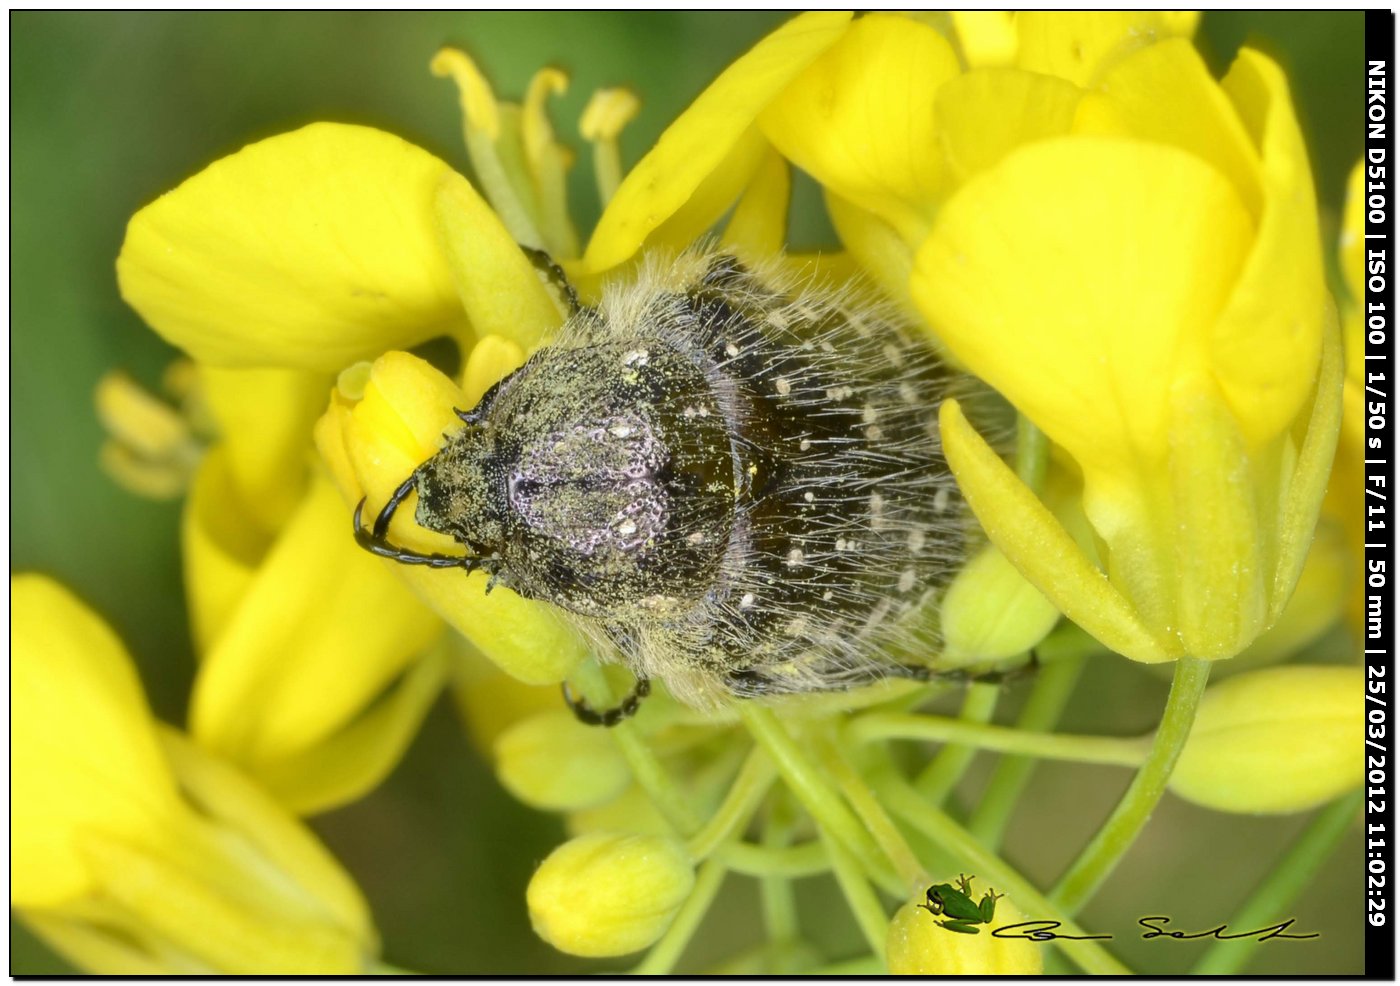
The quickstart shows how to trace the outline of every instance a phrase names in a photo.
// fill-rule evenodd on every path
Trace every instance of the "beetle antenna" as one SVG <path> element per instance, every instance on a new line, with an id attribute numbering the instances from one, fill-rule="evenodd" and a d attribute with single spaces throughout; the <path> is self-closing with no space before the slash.
<path id="1" fill-rule="evenodd" d="M 395 509 L 404 497 L 410 484 L 406 483 L 399 488 L 376 520 L 373 529 L 364 526 L 361 518 L 366 501 L 362 498 L 354 512 L 354 535 L 358 544 L 375 555 L 406 564 L 417 564 L 435 568 L 450 568 L 459 567 L 470 573 L 481 566 L 481 560 L 473 556 L 456 556 L 415 552 L 393 544 L 386 539 L 386 530 L 381 530 L 381 524 L 386 529 Z"/>

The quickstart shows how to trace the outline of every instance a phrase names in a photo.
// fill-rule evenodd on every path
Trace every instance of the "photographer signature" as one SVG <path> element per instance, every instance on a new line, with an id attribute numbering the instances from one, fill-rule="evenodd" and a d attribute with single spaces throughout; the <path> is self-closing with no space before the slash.
<path id="1" fill-rule="evenodd" d="M 1147 930 L 1141 935 L 1141 939 L 1167 938 L 1177 940 L 1192 940 L 1208 938 L 1227 940 L 1253 938 L 1261 942 L 1273 939 L 1303 940 L 1321 937 L 1319 933 L 1291 934 L 1286 931 L 1296 922 L 1292 918 L 1266 927 L 1234 933 L 1229 932 L 1227 923 L 1209 929 L 1189 932 L 1169 928 L 1172 918 L 1158 915 L 1139 918 L 1137 923 Z M 1089 940 L 1112 939 L 1113 935 L 1073 935 L 1056 933 L 1062 922 L 1051 920 L 1034 920 L 999 927 L 991 931 L 992 937 L 1033 940 L 1041 942 L 1055 940 Z"/>

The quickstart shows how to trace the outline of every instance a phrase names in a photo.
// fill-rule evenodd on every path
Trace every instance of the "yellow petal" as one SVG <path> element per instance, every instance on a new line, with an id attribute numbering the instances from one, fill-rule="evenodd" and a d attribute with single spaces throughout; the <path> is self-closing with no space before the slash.
<path id="1" fill-rule="evenodd" d="M 1095 89 L 1108 98 L 1085 101 L 1085 111 L 1075 123 L 1076 132 L 1116 136 L 1130 136 L 1178 147 L 1196 155 L 1230 180 L 1247 211 L 1257 220 L 1261 206 L 1260 169 L 1259 157 L 1229 98 L 1210 74 L 1202 58 L 1187 39 L 1171 38 L 1133 52 L 1107 69 Z"/>
<path id="2" fill-rule="evenodd" d="M 311 459 L 310 436 L 312 427 L 323 410 L 331 381 L 328 375 L 298 370 L 276 369 L 227 369 L 204 364 L 199 369 L 203 395 L 218 425 L 230 473 L 243 505 L 265 532 L 274 534 L 295 510 L 306 488 L 307 467 Z"/>
<path id="3" fill-rule="evenodd" d="M 1015 61 L 1018 43 L 1014 13 L 998 10 L 975 10 L 971 11 L 951 11 L 950 16 L 957 39 L 965 61 L 972 68 L 1009 66 Z"/>
<path id="4" fill-rule="evenodd" d="M 1152 11 L 1031 11 L 1017 13 L 1018 66 L 1031 71 L 1058 76 L 1083 87 L 1091 85 L 1106 66 L 1137 49 L 1174 36 L 1188 37 L 1194 32 L 1197 16 L 1190 12 Z"/>
<path id="5" fill-rule="evenodd" d="M 192 696 L 191 729 L 200 744 L 225 756 L 257 776 L 264 765 L 274 765 L 329 739 L 359 715 L 440 631 L 440 624 L 391 572 L 355 544 L 347 509 L 329 481 L 318 476 L 298 510 L 268 554 L 239 605 L 201 667 Z"/>
<path id="6" fill-rule="evenodd" d="M 1081 92 L 1065 80 L 1013 69 L 992 69 L 969 72 L 951 79 L 938 90 L 936 105 L 939 135 L 952 179 L 958 184 L 991 167 L 1020 145 L 1069 132 L 1074 120 Z"/>
<path id="7" fill-rule="evenodd" d="M 835 194 L 871 212 L 892 226 L 910 243 L 920 242 L 943 179 L 933 102 L 937 89 L 960 70 L 951 45 L 932 27 L 895 15 L 871 14 L 856 21 L 842 38 L 809 65 L 759 118 L 765 133 L 782 154 Z"/>
<path id="8" fill-rule="evenodd" d="M 1316 379 L 1316 393 L 1301 448 L 1279 512 L 1277 539 L 1277 566 L 1273 575 L 1270 620 L 1277 617 L 1293 591 L 1306 557 L 1326 489 L 1342 423 L 1343 376 L 1341 345 L 1334 312 L 1329 301 L 1322 336 L 1322 356 Z M 1353 518 L 1361 512 L 1357 504 Z"/>
<path id="9" fill-rule="evenodd" d="M 365 712 L 337 733 L 302 753 L 269 765 L 258 774 L 261 785 L 288 810 L 298 815 L 309 815 L 354 801 L 375 787 L 398 764 L 446 680 L 446 659 L 440 648 L 434 646 L 409 667 L 401 679 Z"/>
<path id="10" fill-rule="evenodd" d="M 1343 211 L 1338 261 L 1353 306 L 1360 306 L 1364 298 L 1363 287 L 1365 244 L 1365 163 L 1359 160 L 1349 175 Z"/>
<path id="11" fill-rule="evenodd" d="M 874 214 L 839 197 L 828 189 L 823 192 L 826 208 L 841 241 L 849 255 L 880 290 L 882 296 L 895 302 L 912 324 L 923 324 L 910 292 L 910 276 L 914 262 L 914 254 L 910 245 L 899 234 L 897 230 Z M 946 351 L 935 335 L 933 339 L 942 353 Z"/>
<path id="12" fill-rule="evenodd" d="M 1222 84 L 1261 151 L 1264 203 L 1255 243 L 1226 306 L 1211 329 L 1210 346 L 1211 365 L 1250 445 L 1263 444 L 1289 427 L 1313 391 L 1324 327 L 1331 303 L 1325 287 L 1314 192 L 1307 153 L 1290 100 L 1286 79 L 1277 65 L 1259 53 L 1244 48 Z"/>
<path id="13" fill-rule="evenodd" d="M 619 265 L 634 255 L 657 229 L 693 199 L 709 179 L 702 210 L 713 223 L 736 197 L 747 175 L 734 182 L 726 173 L 741 173 L 744 165 L 758 165 L 741 154 L 736 162 L 732 153 L 740 145 L 753 146 L 756 139 L 750 128 L 758 114 L 802 69 L 840 37 L 850 19 L 850 13 L 819 12 L 802 14 L 780 27 L 724 71 L 662 135 L 655 146 L 627 176 L 598 223 L 583 258 L 587 271 L 597 273 Z M 722 194 L 732 186 L 732 195 L 724 202 Z M 715 181 L 716 172 L 725 176 L 725 180 Z"/>
<path id="14" fill-rule="evenodd" d="M 465 398 L 464 408 L 474 407 L 490 388 L 525 363 L 525 353 L 518 344 L 499 336 L 487 335 L 482 338 L 472 350 L 463 369 L 463 394 Z"/>
<path id="15" fill-rule="evenodd" d="M 239 493 L 228 465 L 226 447 L 221 444 L 209 450 L 200 464 L 184 506 L 181 527 L 186 594 L 198 656 L 203 657 L 213 647 L 252 582 L 258 567 L 273 539 L 254 518 Z"/>
<path id="16" fill-rule="evenodd" d="M 163 749 L 191 803 L 157 839 L 133 842 L 96 833 L 84 840 L 82 850 L 102 884 L 101 894 L 72 912 L 72 918 L 118 932 L 159 960 L 174 960 L 175 970 L 193 961 L 207 973 L 351 973 L 360 971 L 377 946 L 364 904 L 352 882 L 309 833 L 235 771 L 170 730 L 162 730 Z"/>
<path id="17" fill-rule="evenodd" d="M 529 350 L 553 333 L 563 321 L 563 313 L 541 281 L 538 274 L 515 240 L 465 178 L 447 172 L 435 190 L 433 202 L 438 234 L 463 306 L 477 335 L 498 334 Z"/>
<path id="18" fill-rule="evenodd" d="M 462 427 L 452 408 L 467 407 L 464 395 L 448 379 L 421 360 L 404 353 L 390 353 L 375 362 L 361 399 L 334 432 L 343 436 L 346 455 L 367 498 L 366 517 L 371 519 L 393 491 L 422 463 L 438 451 L 445 435 Z M 376 561 L 385 573 L 404 580 L 415 592 L 485 655 L 515 677 L 533 684 L 559 683 L 587 653 L 587 647 L 550 606 L 522 598 L 504 587 L 485 594 L 486 574 L 427 569 Z M 414 524 L 415 495 L 410 495 L 396 514 L 388 532 L 393 542 L 412 550 L 441 553 L 461 553 L 461 546 L 445 535 L 428 531 Z M 348 530 L 348 509 L 342 514 Z"/>
<path id="19" fill-rule="evenodd" d="M 1250 223 L 1228 183 L 1195 157 L 1173 148 L 1105 138 L 1063 137 L 1024 146 L 967 184 L 944 208 L 935 231 L 918 253 L 910 288 L 932 329 L 960 361 L 1004 395 L 1082 465 L 1091 497 L 1102 472 L 1134 475 L 1166 449 L 1167 391 L 1176 375 L 1200 361 L 1204 335 L 1224 304 L 1251 241 Z"/>
<path id="20" fill-rule="evenodd" d="M 329 372 L 388 349 L 408 346 L 443 333 L 460 322 L 460 307 L 434 231 L 433 191 L 448 167 L 433 156 L 389 134 L 362 127 L 322 123 L 255 143 L 217 162 L 137 213 L 130 223 L 117 266 L 122 295 L 161 335 L 202 361 L 229 366 L 274 365 Z"/>
<path id="21" fill-rule="evenodd" d="M 787 216 L 791 191 L 791 179 L 789 167 L 782 157 L 770 148 L 736 206 L 721 237 L 721 242 L 738 248 L 748 256 L 767 257 L 779 254 L 786 242 Z"/>
<path id="22" fill-rule="evenodd" d="M 102 832 L 117 838 L 140 839 L 160 830 L 179 807 L 174 782 L 157 743 L 153 722 L 129 655 L 109 627 L 62 586 L 41 575 L 20 575 L 11 577 L 11 900 L 22 908 L 54 906 L 93 891 L 97 881 L 79 850 L 84 833 Z"/>
<path id="23" fill-rule="evenodd" d="M 940 423 L 947 460 L 967 500 L 992 542 L 1034 587 L 1040 590 L 1060 611 L 1109 648 L 1131 658 L 1150 663 L 1171 659 L 1177 655 L 1167 650 L 1141 623 L 1130 605 L 1102 573 L 1091 564 L 1057 520 L 968 423 L 956 401 L 949 398 L 940 408 Z"/>

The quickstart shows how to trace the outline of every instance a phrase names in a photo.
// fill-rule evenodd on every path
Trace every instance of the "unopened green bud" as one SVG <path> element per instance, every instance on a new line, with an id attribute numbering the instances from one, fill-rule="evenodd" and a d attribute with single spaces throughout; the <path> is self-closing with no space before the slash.
<path id="1" fill-rule="evenodd" d="M 942 627 L 945 663 L 952 666 L 1002 659 L 1023 653 L 1039 643 L 1059 619 L 1060 613 L 1039 591 L 1027 581 L 995 547 L 987 546 L 970 559 L 948 588 L 942 604 Z"/>
<path id="2" fill-rule="evenodd" d="M 629 769 L 608 731 L 582 725 L 569 710 L 561 709 L 531 716 L 511 726 L 496 739 L 494 749 L 498 777 L 506 788 L 524 803 L 543 810 L 571 811 L 605 803 L 619 795 L 631 779 Z"/>
<path id="3" fill-rule="evenodd" d="M 680 840 L 669 837 L 598 832 L 580 836 L 556 848 L 533 875 L 527 890 L 527 903 L 532 925 L 539 936 L 563 952 L 586 957 L 621 956 L 653 944 L 671 923 L 695 883 L 692 864 Z"/>
<path id="4" fill-rule="evenodd" d="M 968 930 L 956 931 L 944 925 L 957 920 L 945 910 L 936 915 L 929 909 L 926 895 L 921 893 L 901 906 L 891 921 L 886 940 L 886 959 L 889 972 L 898 975 L 1039 975 L 1043 969 L 1042 946 L 1026 938 L 998 938 L 990 934 L 994 928 L 1024 922 L 1029 919 L 1005 897 L 995 898 L 993 921 L 960 922 L 968 925 Z M 983 891 L 979 888 L 971 897 L 975 902 Z"/>
<path id="5" fill-rule="evenodd" d="M 1363 722 L 1363 691 L 1356 669 L 1337 666 L 1285 666 L 1244 673 L 1209 688 L 1202 699 L 1193 729 L 1169 784 L 1178 796 L 1202 806 L 1228 812 L 1281 813 L 1305 811 L 1332 799 L 1360 783 L 1362 776 Z"/>

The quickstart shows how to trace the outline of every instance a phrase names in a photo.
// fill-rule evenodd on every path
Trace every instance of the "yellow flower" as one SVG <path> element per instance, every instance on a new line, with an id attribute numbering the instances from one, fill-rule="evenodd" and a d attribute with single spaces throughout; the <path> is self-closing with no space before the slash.
<path id="1" fill-rule="evenodd" d="M 1322 281 L 1311 180 L 1282 73 L 1264 57 L 1246 49 L 1220 88 L 1185 41 L 1169 41 L 1140 50 L 1112 65 L 1079 104 L 1072 136 L 1026 144 L 970 182 L 946 206 L 916 262 L 913 292 L 934 330 L 969 368 L 993 385 L 1069 454 L 1084 478 L 1083 509 L 1104 548 L 1092 561 L 1005 470 L 950 403 L 942 415 L 950 462 L 992 541 L 1063 611 L 1112 648 L 1138 660 L 1233 657 L 1278 618 L 1297 580 L 1311 535 L 1336 434 L 1339 369 L 1334 316 Z"/>
<path id="2" fill-rule="evenodd" d="M 130 659 L 110 628 L 62 587 L 41 576 L 12 577 L 12 902 L 26 922 L 52 946 L 86 969 L 103 974 L 349 974 L 361 972 L 377 951 L 376 938 L 357 888 L 312 835 L 237 771 L 151 719 Z"/>
<path id="3" fill-rule="evenodd" d="M 1245 673 L 1210 687 L 1203 697 L 1194 726 L 1169 783 L 1170 790 L 1186 800 L 1221 811 L 1260 813 L 1300 812 L 1314 808 L 1362 783 L 1364 704 L 1359 671 L 1353 668 L 1294 665 Z"/>

